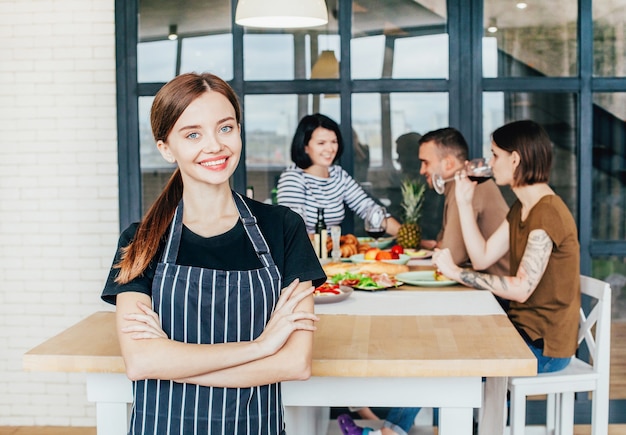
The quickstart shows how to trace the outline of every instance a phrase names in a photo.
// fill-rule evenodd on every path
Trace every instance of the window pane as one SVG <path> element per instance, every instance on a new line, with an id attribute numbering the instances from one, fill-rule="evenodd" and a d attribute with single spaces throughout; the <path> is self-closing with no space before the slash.
<path id="1" fill-rule="evenodd" d="M 292 80 L 294 77 L 294 37 L 290 34 L 246 34 L 244 37 L 244 78 L 247 80 Z"/>
<path id="2" fill-rule="evenodd" d="M 592 1 L 593 13 L 594 41 L 594 74 L 597 76 L 622 77 L 626 76 L 626 22 L 624 18 L 626 15 L 626 2 L 623 0 L 596 0 Z"/>
<path id="3" fill-rule="evenodd" d="M 483 151 L 485 156 L 491 155 L 491 133 L 497 128 L 506 123 L 519 120 L 530 119 L 540 124 L 547 132 L 554 145 L 553 152 L 552 169 L 549 184 L 564 201 L 576 219 L 577 215 L 577 184 L 578 176 L 576 158 L 576 134 L 577 128 L 576 95 L 567 93 L 491 92 L 483 94 Z M 509 189 L 503 189 L 506 201 L 510 204 L 514 198 Z"/>
<path id="4" fill-rule="evenodd" d="M 448 56 L 443 54 L 448 52 L 448 34 L 442 34 L 399 39 L 396 41 L 393 72 L 393 78 L 448 78 Z"/>
<path id="5" fill-rule="evenodd" d="M 404 178 L 419 178 L 418 141 L 422 134 L 448 125 L 448 93 L 396 93 L 388 94 L 368 93 L 353 95 L 352 109 L 353 125 L 359 144 L 355 151 L 355 177 L 373 196 L 388 207 L 391 214 L 402 220 L 400 184 Z M 426 197 L 424 208 L 425 212 L 421 222 L 424 238 L 435 239 L 441 225 L 442 197 L 430 190 Z M 369 158 L 365 161 L 357 159 L 360 150 L 365 150 Z M 357 233 L 363 224 L 359 219 L 354 221 Z"/>
<path id="6" fill-rule="evenodd" d="M 483 52 L 483 56 L 489 59 L 489 66 L 497 61 L 497 76 L 502 77 L 514 76 L 533 77 L 547 76 L 552 77 L 575 76 L 577 72 L 577 29 L 578 13 L 576 0 L 556 0 L 552 1 L 530 0 L 523 2 L 492 0 L 484 0 L 484 35 L 488 38 L 494 38 L 497 44 L 487 44 L 488 51 Z M 493 71 L 483 71 L 484 77 L 492 77 Z M 523 9 L 517 5 L 527 5 Z"/>
<path id="7" fill-rule="evenodd" d="M 315 78 L 320 79 L 339 79 L 340 43 L 339 36 L 331 29 L 336 27 L 336 21 L 334 25 L 319 28 L 302 30 L 292 33 L 288 31 L 269 29 L 265 30 L 255 29 L 247 29 L 244 38 L 244 79 L 249 80 L 286 80 Z M 315 76 L 311 76 L 313 71 L 317 71 Z M 317 65 L 318 58 L 322 64 Z"/>
<path id="8" fill-rule="evenodd" d="M 291 162 L 290 148 L 292 139 L 300 119 L 307 114 L 318 112 L 323 113 L 340 124 L 339 109 L 340 99 L 314 95 L 247 95 L 245 99 L 245 138 L 246 164 L 248 184 L 254 186 L 255 198 L 261 201 L 269 200 L 271 190 L 276 184 L 278 176 Z"/>
<path id="9" fill-rule="evenodd" d="M 373 0 L 365 0 L 353 4 L 353 38 L 351 42 L 351 67 L 353 79 L 400 78 L 448 78 L 448 51 L 446 1 L 442 0 L 406 2 L 397 0 L 381 2 Z"/>
<path id="10" fill-rule="evenodd" d="M 154 97 L 139 97 L 138 101 L 139 123 L 140 155 L 140 162 L 142 182 L 142 214 L 145 214 L 151 205 L 161 192 L 166 183 L 176 166 L 175 164 L 168 163 L 163 159 L 156 146 L 151 130 L 149 116 L 150 110 Z"/>
<path id="11" fill-rule="evenodd" d="M 159 41 L 139 43 L 137 47 L 137 79 L 139 83 L 151 83 L 166 82 L 175 77 L 176 71 L 177 41 L 164 40 Z"/>
<path id="12" fill-rule="evenodd" d="M 181 42 L 182 45 L 180 73 L 191 72 L 210 72 L 217 75 L 225 80 L 231 80 L 233 77 L 232 46 L 232 34 L 226 34 L 183 38 Z"/>
<path id="13" fill-rule="evenodd" d="M 139 83 L 152 82 L 167 82 L 181 72 L 212 72 L 227 80 L 233 79 L 232 65 L 231 2 L 214 0 L 197 2 L 165 2 L 158 0 L 142 0 L 137 2 L 139 7 L 138 20 L 139 29 L 138 57 L 137 61 L 138 79 Z M 177 38 L 168 38 L 170 34 L 175 34 Z"/>
<path id="14" fill-rule="evenodd" d="M 593 126 L 593 230 L 592 236 L 594 239 L 609 240 L 626 240 L 626 121 L 626 93 L 594 93 Z"/>

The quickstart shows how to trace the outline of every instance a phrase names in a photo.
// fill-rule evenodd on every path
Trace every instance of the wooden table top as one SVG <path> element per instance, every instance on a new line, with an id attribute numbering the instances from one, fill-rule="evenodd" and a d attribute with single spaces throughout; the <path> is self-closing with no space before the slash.
<path id="1" fill-rule="evenodd" d="M 321 314 L 314 341 L 312 376 L 345 376 L 388 377 L 417 376 L 519 376 L 536 374 L 536 360 L 505 315 L 351 315 Z M 97 312 L 27 352 L 23 358 L 23 368 L 28 371 L 88 372 L 100 373 L 124 373 L 124 365 L 115 331 L 115 312 Z"/>

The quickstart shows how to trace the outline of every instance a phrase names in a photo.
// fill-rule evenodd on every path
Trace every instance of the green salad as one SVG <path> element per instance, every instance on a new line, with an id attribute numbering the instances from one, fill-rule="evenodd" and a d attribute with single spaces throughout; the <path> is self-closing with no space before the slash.
<path id="1" fill-rule="evenodd" d="M 336 284 L 365 289 L 377 289 L 381 287 L 373 278 L 367 275 L 359 273 L 349 272 L 344 272 L 346 273 L 336 274 L 330 278 L 331 282 Z"/>

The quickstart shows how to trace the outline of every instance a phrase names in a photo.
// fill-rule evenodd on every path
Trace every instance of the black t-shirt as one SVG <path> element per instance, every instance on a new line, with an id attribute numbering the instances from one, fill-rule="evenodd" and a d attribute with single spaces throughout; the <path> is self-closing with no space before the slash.
<path id="1" fill-rule="evenodd" d="M 283 286 L 286 286 L 296 278 L 305 281 L 312 280 L 315 286 L 322 284 L 326 278 L 307 235 L 304 223 L 298 214 L 283 206 L 269 205 L 244 198 L 252 213 L 256 217 L 258 225 L 268 245 L 272 256 L 283 278 Z M 239 219 L 236 225 L 224 234 L 207 238 L 197 235 L 184 226 L 176 264 L 220 270 L 253 270 L 263 266 L 255 252 L 252 243 L 246 233 L 242 223 Z M 101 296 L 104 301 L 114 304 L 116 295 L 123 292 L 133 291 L 151 295 L 153 279 L 157 264 L 161 259 L 165 243 L 163 241 L 158 252 L 142 275 L 122 286 L 114 282 L 119 270 L 112 267 Z M 133 240 L 139 223 L 133 223 L 121 234 L 113 264 L 120 262 L 120 249 L 126 246 Z"/>

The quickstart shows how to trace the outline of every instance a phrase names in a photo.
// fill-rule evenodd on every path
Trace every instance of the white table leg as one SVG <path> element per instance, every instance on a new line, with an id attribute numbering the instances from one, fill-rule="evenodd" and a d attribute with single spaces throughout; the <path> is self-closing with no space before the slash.
<path id="1" fill-rule="evenodd" d="M 441 408 L 439 411 L 439 424 L 438 435 L 472 435 L 473 408 Z"/>
<path id="2" fill-rule="evenodd" d="M 285 417 L 286 431 L 287 435 L 312 435 L 327 434 L 328 426 L 330 419 L 330 407 L 285 406 Z"/>
<path id="3" fill-rule="evenodd" d="M 129 404 L 133 402 L 132 391 L 132 382 L 123 374 L 99 373 L 89 373 L 87 376 L 87 399 L 92 402 L 96 403 L 97 435 L 122 435 L 128 433 L 129 421 Z"/>

